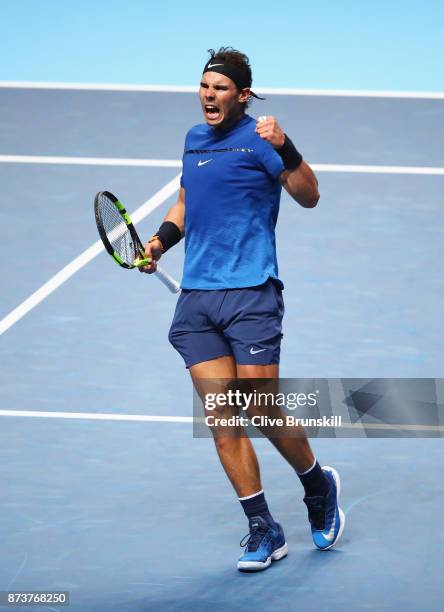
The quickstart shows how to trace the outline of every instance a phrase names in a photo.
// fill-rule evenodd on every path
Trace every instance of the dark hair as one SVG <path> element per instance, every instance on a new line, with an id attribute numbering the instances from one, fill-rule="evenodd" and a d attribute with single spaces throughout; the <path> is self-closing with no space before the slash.
<path id="1" fill-rule="evenodd" d="M 243 69 L 247 72 L 251 86 L 252 80 L 252 73 L 249 59 L 247 55 L 231 47 L 220 47 L 218 51 L 211 49 L 207 49 L 212 59 L 221 60 L 221 61 Z M 245 108 L 249 106 L 250 102 L 250 99 L 244 103 Z"/>

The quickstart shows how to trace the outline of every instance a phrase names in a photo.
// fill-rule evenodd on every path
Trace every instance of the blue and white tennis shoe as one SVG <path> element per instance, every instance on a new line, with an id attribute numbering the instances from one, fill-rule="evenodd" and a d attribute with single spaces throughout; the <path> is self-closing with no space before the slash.
<path id="1" fill-rule="evenodd" d="M 307 506 L 313 541 L 316 547 L 321 550 L 325 550 L 329 549 L 335 545 L 342 534 L 345 524 L 345 516 L 338 502 L 340 491 L 340 479 L 338 473 L 332 468 L 328 466 L 323 466 L 323 471 L 330 484 L 330 489 L 326 496 L 319 496 L 305 497 L 304 501 Z"/>
<path id="2" fill-rule="evenodd" d="M 278 560 L 286 556 L 288 552 L 288 546 L 285 541 L 283 530 L 280 524 L 276 523 L 273 526 L 260 516 L 250 518 L 249 523 L 249 533 L 241 540 L 240 545 L 245 547 L 245 551 L 239 559 L 237 566 L 240 571 L 258 571 L 263 570 L 270 566 L 272 560 Z"/>

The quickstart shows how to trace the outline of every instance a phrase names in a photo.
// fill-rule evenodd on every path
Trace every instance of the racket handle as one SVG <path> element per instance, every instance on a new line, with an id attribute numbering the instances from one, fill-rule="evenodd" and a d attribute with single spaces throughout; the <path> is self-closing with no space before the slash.
<path id="1" fill-rule="evenodd" d="M 150 258 L 144 258 L 142 259 L 136 258 L 133 263 L 135 267 L 141 267 L 151 263 L 152 259 Z"/>
<path id="2" fill-rule="evenodd" d="M 157 266 L 156 272 L 154 273 L 158 278 L 172 293 L 177 293 L 181 291 L 180 286 L 178 282 L 166 272 Z"/>

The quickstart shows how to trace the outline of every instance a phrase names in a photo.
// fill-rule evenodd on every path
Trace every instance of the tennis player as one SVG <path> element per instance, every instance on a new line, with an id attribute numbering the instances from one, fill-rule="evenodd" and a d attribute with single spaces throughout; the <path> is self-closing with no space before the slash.
<path id="1" fill-rule="evenodd" d="M 284 306 L 275 250 L 275 231 L 282 185 L 296 202 L 305 208 L 314 208 L 319 200 L 318 184 L 314 174 L 274 116 L 262 117 L 257 121 L 245 113 L 251 97 L 260 98 L 251 90 L 252 74 L 247 55 L 228 47 L 223 47 L 216 52 L 209 50 L 210 58 L 205 64 L 200 83 L 199 96 L 205 123 L 192 127 L 186 135 L 179 197 L 158 230 L 147 243 L 145 254 L 154 261 L 141 271 L 152 273 L 163 254 L 185 237 L 185 256 L 182 286 L 169 335 L 170 341 L 183 358 L 197 389 L 201 379 L 278 378 Z M 264 570 L 274 560 L 284 557 L 288 550 L 282 527 L 270 513 L 261 483 L 258 461 L 250 439 L 246 436 L 213 436 L 221 463 L 236 492 L 249 523 L 249 532 L 244 551 L 238 562 L 238 569 L 245 571 Z M 294 469 L 303 486 L 313 540 L 316 547 L 322 550 L 329 549 L 338 541 L 344 526 L 344 515 L 338 503 L 340 485 L 338 473 L 331 467 L 320 467 L 305 436 L 300 433 L 299 437 L 277 437 L 270 440 Z"/>

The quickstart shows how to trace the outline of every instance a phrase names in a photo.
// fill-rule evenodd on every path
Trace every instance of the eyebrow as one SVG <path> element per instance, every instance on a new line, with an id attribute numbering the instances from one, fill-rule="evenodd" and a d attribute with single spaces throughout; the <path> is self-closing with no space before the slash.
<path id="1" fill-rule="evenodd" d="M 217 82 L 213 84 L 213 87 L 218 88 L 228 89 L 230 85 L 218 83 Z M 200 84 L 201 87 L 209 87 L 210 85 L 204 81 L 201 81 Z"/>

